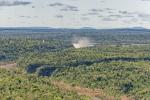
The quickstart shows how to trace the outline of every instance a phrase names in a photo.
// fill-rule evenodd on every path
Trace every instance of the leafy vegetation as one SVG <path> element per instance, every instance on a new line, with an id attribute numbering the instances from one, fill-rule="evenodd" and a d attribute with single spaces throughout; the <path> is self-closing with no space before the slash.
<path id="1" fill-rule="evenodd" d="M 110 96 L 113 96 L 117 99 L 124 95 L 130 98 L 138 100 L 144 99 L 146 100 L 150 99 L 150 61 L 150 55 L 149 34 L 149 30 L 125 30 L 121 29 L 117 30 L 67 30 L 54 30 L 48 31 L 48 30 L 37 32 L 33 33 L 29 31 L 27 34 L 24 30 L 22 34 L 18 33 L 21 31 L 14 31 L 14 30 L 10 33 L 4 34 L 0 33 L 0 62 L 6 62 L 10 61 L 17 62 L 17 66 L 19 70 L 15 71 L 0 70 L 0 93 L 0 98 L 12 99 L 19 98 L 27 98 L 27 94 L 29 97 L 29 99 L 37 98 L 52 99 L 89 99 L 88 97 L 80 96 L 73 92 L 69 92 L 65 93 L 59 89 L 50 82 L 53 80 L 62 81 L 69 84 L 73 86 L 79 86 L 92 89 L 100 89 Z M 71 45 L 71 37 L 80 34 L 82 36 L 90 37 L 95 40 L 98 44 L 93 47 L 91 47 L 76 49 Z"/>
<path id="2" fill-rule="evenodd" d="M 120 47 L 111 47 L 107 46 L 109 47 L 90 48 L 80 49 L 67 49 L 60 52 L 52 53 L 45 53 L 29 55 L 23 59 L 18 61 L 19 66 L 23 66 L 26 68 L 30 68 L 30 64 L 31 64 L 37 67 L 31 68 L 35 72 L 37 72 L 37 74 L 41 75 L 41 70 L 39 74 L 37 70 L 45 68 L 41 66 L 48 65 L 46 66 L 50 68 L 49 69 L 53 68 L 55 70 L 51 70 L 50 69 L 49 74 L 51 74 L 54 79 L 62 80 L 72 84 L 78 85 L 82 85 L 84 87 L 93 88 L 97 88 L 102 89 L 107 93 L 111 95 L 114 95 L 118 97 L 122 95 L 134 96 L 134 98 L 150 98 L 149 95 L 148 97 L 149 93 L 150 92 L 146 89 L 150 87 L 148 83 L 150 82 L 149 74 L 150 72 L 149 52 L 148 51 L 150 50 L 147 46 L 143 46 L 144 48 L 138 46 Z M 147 91 L 142 92 L 143 90 L 147 90 Z M 115 58 L 120 58 L 118 59 L 113 59 Z M 34 64 L 38 64 L 37 66 Z M 39 58 L 42 57 L 42 59 Z"/>
<path id="3" fill-rule="evenodd" d="M 35 75 L 28 75 L 19 70 L 12 71 L 8 71 L 6 70 L 0 69 L 0 99 L 3 100 L 25 100 L 23 99 L 28 100 L 48 100 L 89 100 L 89 98 L 84 96 L 80 96 L 73 92 L 69 91 L 68 92 L 59 90 L 59 88 L 53 85 L 50 78 L 46 77 L 38 77 Z"/>

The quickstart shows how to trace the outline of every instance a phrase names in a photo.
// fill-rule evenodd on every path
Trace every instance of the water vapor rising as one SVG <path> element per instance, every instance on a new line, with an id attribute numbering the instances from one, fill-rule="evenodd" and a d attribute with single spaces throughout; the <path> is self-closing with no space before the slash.
<path id="1" fill-rule="evenodd" d="M 73 40 L 72 44 L 74 47 L 75 48 L 82 48 L 94 46 L 94 44 L 91 39 L 90 39 L 86 37 L 74 37 Z"/>

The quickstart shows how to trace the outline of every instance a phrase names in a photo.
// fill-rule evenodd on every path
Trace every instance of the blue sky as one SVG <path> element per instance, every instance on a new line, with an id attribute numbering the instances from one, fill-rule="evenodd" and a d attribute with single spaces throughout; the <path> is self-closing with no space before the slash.
<path id="1" fill-rule="evenodd" d="M 139 27 L 139 26 L 143 27 L 150 28 L 150 0 L 0 0 L 0 27 L 28 27 L 32 26 L 36 27 L 44 27 L 75 28 L 85 27 L 104 28 L 110 28 L 131 27 Z"/>

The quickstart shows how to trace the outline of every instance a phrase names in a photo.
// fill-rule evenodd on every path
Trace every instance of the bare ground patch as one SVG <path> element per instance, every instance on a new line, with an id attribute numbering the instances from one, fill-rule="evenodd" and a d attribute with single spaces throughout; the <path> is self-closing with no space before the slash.
<path id="1" fill-rule="evenodd" d="M 116 99 L 112 96 L 107 96 L 102 90 L 98 89 L 94 89 L 86 88 L 78 86 L 72 86 L 68 84 L 61 81 L 53 81 L 52 83 L 60 89 L 64 91 L 73 91 L 78 93 L 78 95 L 84 95 L 89 97 L 93 100 L 105 100 L 103 99 L 108 100 L 114 100 Z"/>
<path id="2" fill-rule="evenodd" d="M 1 62 L 0 64 L 0 68 L 7 69 L 15 69 L 17 65 L 15 62 Z"/>

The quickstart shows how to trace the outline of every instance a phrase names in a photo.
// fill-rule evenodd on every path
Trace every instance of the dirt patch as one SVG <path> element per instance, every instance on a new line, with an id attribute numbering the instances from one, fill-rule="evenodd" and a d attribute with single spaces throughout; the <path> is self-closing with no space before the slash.
<path id="1" fill-rule="evenodd" d="M 60 89 L 64 91 L 73 91 L 78 93 L 78 95 L 84 95 L 89 97 L 93 100 L 101 100 L 101 98 L 105 99 L 106 100 L 114 100 L 116 99 L 112 96 L 106 96 L 106 95 L 103 91 L 99 89 L 95 89 L 85 88 L 78 86 L 71 86 L 68 84 L 61 81 L 53 81 L 52 83 Z"/>
<path id="2" fill-rule="evenodd" d="M 0 68 L 9 69 L 14 69 L 17 65 L 17 64 L 13 62 L 7 62 L 9 63 L 4 62 L 6 63 L 0 63 Z"/>
<path id="3" fill-rule="evenodd" d="M 137 100 L 133 97 L 132 99 L 132 97 L 128 97 L 124 95 L 125 96 L 121 96 L 121 100 Z"/>

